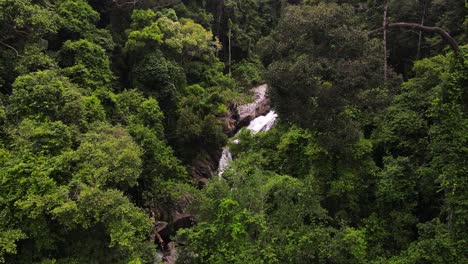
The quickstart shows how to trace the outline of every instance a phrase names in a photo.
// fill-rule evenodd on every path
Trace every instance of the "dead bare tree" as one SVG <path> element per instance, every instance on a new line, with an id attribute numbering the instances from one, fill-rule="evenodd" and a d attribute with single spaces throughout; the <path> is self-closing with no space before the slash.
<path id="1" fill-rule="evenodd" d="M 427 7 L 427 0 L 424 0 L 423 9 L 421 17 L 421 25 L 424 25 L 426 15 Z M 417 54 L 416 58 L 419 59 L 420 57 L 421 48 L 422 38 L 422 32 L 420 29 L 418 39 L 418 45 Z"/>
<path id="2" fill-rule="evenodd" d="M 424 26 L 417 23 L 403 22 L 398 22 L 394 23 L 390 23 L 386 25 L 388 29 L 393 28 L 403 28 L 414 29 L 429 33 L 435 33 L 440 35 L 443 41 L 447 43 L 452 49 L 457 56 L 459 55 L 460 49 L 456 41 L 452 38 L 448 32 L 438 27 L 434 27 Z M 371 31 L 367 34 L 371 35 L 384 31 L 384 27 Z"/>
<path id="3" fill-rule="evenodd" d="M 116 7 L 121 8 L 135 8 L 139 5 L 144 5 L 153 7 L 157 8 L 161 8 L 174 5 L 179 1 L 177 0 L 112 0 Z"/>
<path id="4" fill-rule="evenodd" d="M 113 0 L 113 3 L 119 8 L 135 8 L 135 6 L 141 1 L 139 0 Z"/>
<path id="5" fill-rule="evenodd" d="M 383 25 L 383 37 L 384 57 L 384 83 L 388 82 L 387 81 L 388 71 L 387 58 L 388 60 L 387 47 L 387 38 L 388 18 L 388 0 L 385 0 L 384 5 Z"/>
<path id="6" fill-rule="evenodd" d="M 10 45 L 1 41 L 0 40 L 0 44 L 1 44 L 6 47 L 14 51 L 15 52 L 17 57 L 22 57 L 24 56 L 20 55 L 19 51 L 17 49 Z"/>
<path id="7" fill-rule="evenodd" d="M 440 35 L 443 41 L 450 45 L 450 46 L 454 52 L 455 56 L 459 57 L 459 47 L 455 40 L 452 38 L 448 32 L 438 27 L 434 27 L 424 26 L 424 21 L 426 14 L 427 0 L 425 0 L 424 4 L 424 8 L 421 21 L 421 24 L 409 22 L 404 22 L 388 23 L 388 0 L 384 0 L 384 4 L 383 23 L 382 27 L 371 31 L 367 34 L 372 35 L 383 31 L 384 64 L 384 83 L 388 82 L 387 81 L 388 73 L 388 60 L 387 37 L 388 29 L 395 28 L 404 28 L 411 29 L 419 31 L 419 40 L 418 44 L 417 57 L 419 58 L 420 53 L 420 49 L 422 38 L 422 32 L 432 33 L 436 33 Z"/>

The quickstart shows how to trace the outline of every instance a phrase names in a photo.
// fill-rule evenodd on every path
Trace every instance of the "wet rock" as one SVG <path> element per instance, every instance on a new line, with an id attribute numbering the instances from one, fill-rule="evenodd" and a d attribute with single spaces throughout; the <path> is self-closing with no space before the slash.
<path id="1" fill-rule="evenodd" d="M 193 197 L 189 194 L 186 194 L 179 198 L 176 204 L 176 209 L 173 213 L 172 220 L 173 218 L 173 226 L 175 231 L 182 228 L 188 228 L 193 226 L 194 224 L 194 218 L 190 211 L 189 210 L 191 205 L 193 201 Z"/>
<path id="2" fill-rule="evenodd" d="M 251 103 L 242 105 L 238 105 L 230 104 L 228 107 L 228 111 L 224 120 L 224 131 L 227 135 L 231 137 L 239 130 L 243 127 L 248 125 L 251 121 L 257 117 L 265 114 L 269 112 L 271 108 L 270 105 L 270 100 L 268 96 L 268 86 L 264 84 L 254 88 L 250 91 L 254 97 L 254 101 Z"/>
<path id="3" fill-rule="evenodd" d="M 175 230 L 176 231 L 182 228 L 189 228 L 193 226 L 194 224 L 194 218 L 192 214 L 186 213 L 177 213 L 176 215 L 175 213 L 174 224 L 173 222 Z"/>
<path id="4" fill-rule="evenodd" d="M 230 103 L 227 108 L 227 112 L 225 116 L 225 117 L 222 118 L 223 124 L 223 132 L 230 137 L 235 134 L 237 127 L 237 123 L 239 119 L 239 116 L 237 110 L 237 105 L 233 103 Z"/>
<path id="5" fill-rule="evenodd" d="M 214 175 L 214 171 L 216 171 L 217 165 L 217 161 L 221 155 L 220 151 L 219 153 L 214 153 L 210 155 L 208 155 L 204 157 L 200 157 L 196 159 L 192 162 L 191 171 L 191 175 L 193 179 L 197 180 L 198 186 L 201 188 L 208 182 L 205 180 L 210 178 Z"/>
<path id="6" fill-rule="evenodd" d="M 177 254 L 176 245 L 174 242 L 170 242 L 167 246 L 167 250 L 163 258 L 163 262 L 167 264 L 175 264 L 177 259 Z"/>
<path id="7" fill-rule="evenodd" d="M 239 129 L 244 126 L 248 125 L 252 120 L 259 116 L 266 114 L 270 109 L 270 100 L 267 95 L 268 86 L 265 84 L 254 88 L 250 91 L 253 93 L 255 99 L 253 103 L 238 106 L 237 111 L 239 118 L 237 121 L 236 127 Z"/>
<path id="8" fill-rule="evenodd" d="M 193 198 L 191 194 L 187 193 L 179 197 L 170 211 L 166 211 L 165 214 L 160 214 L 158 219 L 161 221 L 155 221 L 153 228 L 154 234 L 158 233 L 165 243 L 169 242 L 176 231 L 182 228 L 188 228 L 194 225 L 195 221 L 192 212 L 190 211 L 190 207 L 193 201 Z M 150 241 L 155 241 L 155 239 L 150 237 Z"/>

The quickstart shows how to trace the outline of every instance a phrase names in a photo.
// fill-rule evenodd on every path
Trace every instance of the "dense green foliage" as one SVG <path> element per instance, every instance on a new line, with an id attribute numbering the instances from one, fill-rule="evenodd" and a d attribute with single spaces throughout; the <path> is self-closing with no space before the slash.
<path id="1" fill-rule="evenodd" d="M 204 192 L 207 200 L 201 204 L 200 224 L 191 230 L 179 233 L 179 239 L 185 245 L 182 263 L 447 263 L 463 263 L 468 260 L 466 252 L 466 201 L 467 187 L 466 148 L 468 123 L 466 116 L 466 68 L 458 65 L 450 54 L 416 62 L 415 77 L 403 84 L 401 92 L 393 98 L 391 105 L 376 120 L 375 128 L 369 137 L 360 136 L 354 143 L 340 147 L 348 154 L 336 157 L 334 152 L 328 149 L 328 144 L 320 141 L 321 134 L 327 127 L 301 128 L 284 124 L 268 132 L 253 136 L 247 131 L 239 135 L 240 143 L 231 145 L 235 160 L 221 181 L 212 181 Z M 240 219 L 240 213 L 256 220 L 242 224 L 225 219 L 220 224 L 218 218 L 225 201 L 232 203 L 229 213 Z M 235 260 L 229 260 L 230 250 L 247 243 L 240 251 L 248 256 L 234 254 Z M 240 231 L 224 230 L 235 227 Z M 238 234 L 245 234 L 241 241 Z"/>
<path id="2" fill-rule="evenodd" d="M 0 263 L 154 263 L 156 251 L 169 249 L 154 242 L 155 220 L 169 223 L 163 236 L 175 243 L 178 254 L 177 263 L 468 263 L 468 85 L 467 4 L 457 0 L 362 0 L 135 0 L 0 0 Z M 246 90 L 261 83 L 268 83 L 272 106 L 279 116 L 274 129 L 254 135 L 244 128 L 234 137 L 240 141 L 227 140 L 225 121 L 232 107 L 247 101 Z M 438 36 L 410 30 L 390 30 L 388 37 L 388 76 L 385 80 L 382 37 L 368 32 L 382 26 L 383 3 L 387 2 L 389 22 L 413 22 L 445 29 L 458 43 L 461 51 L 454 53 Z M 201 189 L 202 182 L 195 173 L 199 165 L 216 158 L 227 143 L 235 159 L 220 178 L 214 177 Z M 176 226 L 176 218 L 190 214 L 196 225 Z"/>

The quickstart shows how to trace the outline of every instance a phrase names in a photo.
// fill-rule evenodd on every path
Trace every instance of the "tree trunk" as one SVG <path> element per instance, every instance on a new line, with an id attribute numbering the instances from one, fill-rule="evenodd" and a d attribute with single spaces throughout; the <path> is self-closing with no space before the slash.
<path id="1" fill-rule="evenodd" d="M 388 13 L 388 0 L 385 0 L 384 5 L 383 25 L 383 37 L 384 57 L 384 84 L 387 83 L 387 60 L 388 56 L 387 51 L 387 33 L 388 21 L 387 17 Z"/>
<path id="2" fill-rule="evenodd" d="M 229 70 L 229 74 L 231 74 L 231 30 L 229 27 L 228 38 L 228 62 Z"/>
<path id="3" fill-rule="evenodd" d="M 417 55 L 416 58 L 419 59 L 420 59 L 421 46 L 422 40 L 422 32 L 423 31 L 419 30 L 418 47 L 417 51 Z M 421 19 L 421 24 L 423 27 L 425 20 L 427 4 L 427 0 L 424 0 L 423 11 Z"/>
<path id="4" fill-rule="evenodd" d="M 224 0 L 220 0 L 218 3 L 217 10 L 217 22 L 216 33 L 217 37 L 221 39 L 220 36 L 221 25 L 223 13 L 224 11 Z"/>
<path id="5" fill-rule="evenodd" d="M 223 40 L 220 35 L 222 18 L 224 10 L 224 0 L 220 0 L 218 3 L 216 14 L 217 18 L 216 19 L 216 35 L 222 43 Z M 219 51 L 217 49 L 216 53 L 217 57 Z"/>

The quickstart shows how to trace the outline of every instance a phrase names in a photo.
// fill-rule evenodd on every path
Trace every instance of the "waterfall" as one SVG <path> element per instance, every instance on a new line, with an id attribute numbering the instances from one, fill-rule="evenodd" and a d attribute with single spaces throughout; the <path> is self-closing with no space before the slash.
<path id="1" fill-rule="evenodd" d="M 269 130 L 274 126 L 277 116 L 277 115 L 272 109 L 267 115 L 259 116 L 251 121 L 247 127 L 248 130 L 255 134 L 259 132 L 265 132 Z M 232 160 L 232 154 L 227 146 L 223 148 L 222 155 L 219 161 L 218 174 L 220 178 Z M 233 143 L 238 144 L 240 140 L 234 140 Z"/>
<path id="2" fill-rule="evenodd" d="M 222 151 L 222 155 L 219 161 L 218 172 L 218 176 L 221 177 L 227 167 L 232 160 L 232 156 L 230 151 L 228 147 L 226 147 L 228 146 L 224 147 Z"/>
<path id="3" fill-rule="evenodd" d="M 275 123 L 277 116 L 277 115 L 273 110 L 268 113 L 268 114 L 264 116 L 260 116 L 251 121 L 247 128 L 248 130 L 252 131 L 253 135 L 259 132 L 263 132 L 267 131 L 271 129 Z"/>

